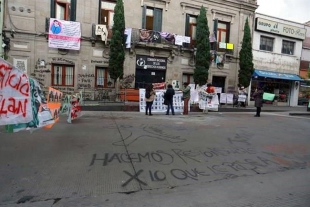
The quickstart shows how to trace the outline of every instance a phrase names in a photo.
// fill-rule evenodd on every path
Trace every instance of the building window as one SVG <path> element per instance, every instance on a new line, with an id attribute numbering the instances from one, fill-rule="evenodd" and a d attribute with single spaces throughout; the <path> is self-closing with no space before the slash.
<path id="1" fill-rule="evenodd" d="M 96 68 L 96 74 L 95 81 L 96 79 L 95 87 L 100 88 L 111 88 L 109 87 L 113 88 L 114 86 L 114 80 L 112 80 L 108 72 L 108 69 L 106 68 Z"/>
<path id="2" fill-rule="evenodd" d="M 231 23 L 225 22 L 217 21 L 217 40 L 218 44 L 217 51 L 220 52 L 226 52 L 226 48 L 226 44 L 224 44 L 225 46 L 224 48 L 221 44 L 222 43 L 229 43 L 230 24 Z"/>
<path id="3" fill-rule="evenodd" d="M 273 46 L 274 38 L 267 37 L 263 36 L 261 36 L 260 39 L 260 50 L 273 51 Z"/>
<path id="4" fill-rule="evenodd" d="M 186 23 L 185 36 L 189 36 L 191 38 L 191 42 L 190 44 L 191 46 L 195 46 L 196 42 L 196 38 L 197 22 L 197 16 L 188 15 L 187 13 L 186 19 Z"/>
<path id="5" fill-rule="evenodd" d="M 52 85 L 55 86 L 74 86 L 74 66 L 70 65 L 53 65 L 52 68 Z"/>
<path id="6" fill-rule="evenodd" d="M 107 25 L 108 30 L 109 29 L 113 29 L 112 28 L 114 24 L 113 17 L 114 19 L 114 9 L 116 4 L 115 1 L 109 1 L 105 0 L 105 1 L 102 0 L 101 3 L 100 15 L 99 24 Z"/>
<path id="7" fill-rule="evenodd" d="M 194 84 L 194 81 L 193 74 L 183 74 L 182 81 L 183 83 L 181 84 L 184 84 L 186 82 L 190 84 Z"/>
<path id="8" fill-rule="evenodd" d="M 51 17 L 54 18 L 62 20 L 73 21 L 77 20 L 76 19 L 76 0 L 51 0 Z"/>
<path id="9" fill-rule="evenodd" d="M 152 30 L 156 31 L 161 32 L 162 28 L 162 9 L 155 8 L 143 6 L 142 25 L 142 29 Z"/>
<path id="10" fill-rule="evenodd" d="M 293 55 L 294 53 L 294 47 L 295 43 L 290 41 L 283 40 L 282 45 L 282 54 L 286 54 Z"/>

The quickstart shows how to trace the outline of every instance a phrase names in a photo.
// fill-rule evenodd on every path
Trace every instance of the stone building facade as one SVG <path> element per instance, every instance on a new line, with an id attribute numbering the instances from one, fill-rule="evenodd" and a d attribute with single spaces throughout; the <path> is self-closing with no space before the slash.
<path id="1" fill-rule="evenodd" d="M 199 0 L 124 0 L 126 28 L 131 28 L 131 38 L 130 47 L 126 49 L 126 57 L 124 67 L 124 75 L 135 74 L 135 80 L 131 83 L 131 88 L 140 88 L 149 83 L 174 83 L 176 87 L 184 82 L 193 83 L 193 77 L 195 61 L 195 52 L 196 19 L 202 4 L 207 10 L 208 25 L 211 33 L 210 39 L 218 41 L 211 44 L 213 58 L 209 73 L 208 82 L 212 82 L 215 86 L 222 87 L 224 92 L 235 89 L 238 83 L 238 70 L 239 66 L 238 57 L 241 45 L 245 20 L 249 17 L 250 27 L 254 26 L 254 12 L 258 6 L 256 0 L 211 0 L 207 1 Z M 86 93 L 89 92 L 88 99 L 97 99 L 92 92 L 100 88 L 108 88 L 111 92 L 114 88 L 113 81 L 109 77 L 107 69 L 109 57 L 109 40 L 112 34 L 114 0 L 34 0 L 30 1 L 20 0 L 5 1 L 4 28 L 5 35 L 10 39 L 10 47 L 6 49 L 9 61 L 23 69 L 30 75 L 34 77 L 43 85 L 60 89 L 65 93 L 83 89 Z M 69 50 L 49 48 L 48 41 L 49 18 L 54 18 L 80 22 L 82 38 L 79 50 Z M 96 25 L 107 25 L 108 33 L 107 42 L 101 40 L 100 36 L 96 35 Z M 190 37 L 190 41 L 178 45 L 168 37 L 175 36 Z M 143 39 L 145 34 L 150 36 L 150 33 L 160 35 L 162 39 L 152 38 L 146 41 Z"/>

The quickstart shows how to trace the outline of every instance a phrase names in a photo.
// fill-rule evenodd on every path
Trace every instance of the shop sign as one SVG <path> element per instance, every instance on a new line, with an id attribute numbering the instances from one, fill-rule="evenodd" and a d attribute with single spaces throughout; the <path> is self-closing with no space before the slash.
<path id="1" fill-rule="evenodd" d="M 166 70 L 167 68 L 167 58 L 159 57 L 154 57 L 139 55 L 137 55 L 136 58 L 136 67 L 137 69 L 141 69 Z"/>
<path id="2" fill-rule="evenodd" d="M 256 30 L 262 31 L 275 34 L 281 35 L 298 39 L 304 40 L 306 36 L 306 29 L 292 26 L 277 22 L 260 18 L 256 18 Z"/>

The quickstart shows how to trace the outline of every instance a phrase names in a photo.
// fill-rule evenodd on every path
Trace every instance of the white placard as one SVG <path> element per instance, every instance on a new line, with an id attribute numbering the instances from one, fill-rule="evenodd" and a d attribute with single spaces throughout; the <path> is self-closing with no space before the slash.
<path id="1" fill-rule="evenodd" d="M 246 97 L 248 96 L 245 95 L 238 95 L 238 102 L 245 102 L 246 101 Z"/>
<path id="2" fill-rule="evenodd" d="M 226 101 L 227 99 L 227 104 L 233 104 L 233 99 L 234 95 L 229 93 L 226 94 L 227 98 Z"/>
<path id="3" fill-rule="evenodd" d="M 222 93 L 222 87 L 214 87 L 215 91 L 215 93 Z"/>
<path id="4" fill-rule="evenodd" d="M 220 96 L 220 103 L 222 103 L 226 104 L 227 102 L 227 94 L 225 93 L 221 93 Z"/>
<path id="5" fill-rule="evenodd" d="M 27 59 L 15 59 L 14 57 L 13 62 L 14 67 L 18 68 L 19 69 L 25 73 L 27 73 Z"/>

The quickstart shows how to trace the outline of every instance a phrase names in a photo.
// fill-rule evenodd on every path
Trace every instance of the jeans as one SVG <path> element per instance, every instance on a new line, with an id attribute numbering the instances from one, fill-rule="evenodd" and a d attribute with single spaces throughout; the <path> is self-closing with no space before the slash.
<path id="1" fill-rule="evenodd" d="M 167 100 L 167 110 L 166 114 L 170 114 L 169 113 L 171 107 L 171 111 L 174 116 L 174 112 L 173 101 Z"/>
<path id="2" fill-rule="evenodd" d="M 148 114 L 148 110 L 150 115 L 151 114 L 151 110 L 153 102 L 146 102 L 146 112 L 144 113 Z"/>
<path id="3" fill-rule="evenodd" d="M 186 98 L 185 100 L 184 98 L 184 106 L 183 115 L 188 115 L 188 105 L 190 98 Z"/>

